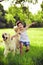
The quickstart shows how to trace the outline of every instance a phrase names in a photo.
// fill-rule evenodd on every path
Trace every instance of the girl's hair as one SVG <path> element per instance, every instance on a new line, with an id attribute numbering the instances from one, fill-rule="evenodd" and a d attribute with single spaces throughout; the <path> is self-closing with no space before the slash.
<path id="1" fill-rule="evenodd" d="M 16 23 L 17 27 L 19 23 L 23 24 L 22 23 L 19 19 Z"/>
<path id="2" fill-rule="evenodd" d="M 18 26 L 19 22 L 20 23 L 25 27 L 26 27 L 26 23 L 25 22 L 17 21 L 16 25 Z"/>

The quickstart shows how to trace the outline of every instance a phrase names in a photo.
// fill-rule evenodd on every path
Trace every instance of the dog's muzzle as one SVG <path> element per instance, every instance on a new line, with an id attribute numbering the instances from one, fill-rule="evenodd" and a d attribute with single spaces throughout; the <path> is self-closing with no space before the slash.
<path id="1" fill-rule="evenodd" d="M 4 41 L 7 40 L 7 36 L 6 38 L 3 34 L 2 37 Z"/>

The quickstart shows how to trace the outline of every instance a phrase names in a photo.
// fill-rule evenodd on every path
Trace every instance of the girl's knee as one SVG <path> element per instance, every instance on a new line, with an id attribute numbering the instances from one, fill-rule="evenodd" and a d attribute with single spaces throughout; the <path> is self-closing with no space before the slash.
<path id="1" fill-rule="evenodd" d="M 20 43 L 20 48 L 23 48 L 23 43 Z"/>

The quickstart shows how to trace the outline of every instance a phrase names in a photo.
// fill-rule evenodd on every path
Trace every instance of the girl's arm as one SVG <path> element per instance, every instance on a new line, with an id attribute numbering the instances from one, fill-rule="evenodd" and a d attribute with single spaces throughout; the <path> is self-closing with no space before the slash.
<path id="1" fill-rule="evenodd" d="M 14 37 L 16 37 L 22 33 L 18 32 L 16 34 L 11 37 L 11 41 Z"/>
<path id="2" fill-rule="evenodd" d="M 35 24 L 35 22 L 32 23 L 28 25 L 26 25 L 25 29 L 28 29 L 30 26 Z"/>
<path id="3" fill-rule="evenodd" d="M 11 38 L 11 40 L 15 37 L 18 35 L 13 35 Z"/>

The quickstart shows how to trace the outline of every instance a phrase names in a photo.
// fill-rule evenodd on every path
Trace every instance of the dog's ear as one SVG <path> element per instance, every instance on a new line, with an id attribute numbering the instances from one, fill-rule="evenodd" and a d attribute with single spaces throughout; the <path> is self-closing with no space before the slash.
<path id="1" fill-rule="evenodd" d="M 13 27 L 14 31 L 19 27 L 15 26 Z"/>

